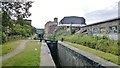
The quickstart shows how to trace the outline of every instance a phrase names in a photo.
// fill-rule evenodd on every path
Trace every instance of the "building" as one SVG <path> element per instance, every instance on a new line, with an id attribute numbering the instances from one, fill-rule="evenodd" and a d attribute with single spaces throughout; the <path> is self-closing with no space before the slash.
<path id="1" fill-rule="evenodd" d="M 54 21 L 50 21 L 45 24 L 45 32 L 46 36 L 49 35 L 50 35 L 54 34 L 55 30 L 57 27 L 58 22 L 58 18 L 54 18 Z"/>
<path id="2" fill-rule="evenodd" d="M 71 16 L 66 16 L 68 17 L 64 17 L 59 23 L 59 26 L 72 26 L 70 25 L 77 27 L 77 26 L 81 26 L 86 25 L 85 20 L 83 17 Z"/>
<path id="3" fill-rule="evenodd" d="M 63 28 L 67 30 L 69 32 L 71 33 L 69 34 L 73 34 L 78 31 L 79 31 L 81 26 L 85 26 L 86 25 L 85 20 L 83 17 L 73 16 L 69 16 L 65 17 L 60 21 L 58 26 L 60 27 L 58 28 Z"/>
<path id="4" fill-rule="evenodd" d="M 76 32 L 79 33 L 90 34 L 100 36 L 106 36 L 110 38 L 111 39 L 115 40 L 119 40 L 120 38 L 119 39 L 120 33 L 120 18 L 116 18 L 112 19 L 100 22 L 88 25 L 84 26 L 81 27 L 80 31 Z"/>

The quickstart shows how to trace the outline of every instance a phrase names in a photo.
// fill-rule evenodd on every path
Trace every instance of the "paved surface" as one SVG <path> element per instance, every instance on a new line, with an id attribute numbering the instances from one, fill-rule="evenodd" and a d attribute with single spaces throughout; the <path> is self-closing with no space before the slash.
<path id="1" fill-rule="evenodd" d="M 42 42 L 41 51 L 40 62 L 40 66 L 53 66 L 55 68 L 55 64 L 53 60 L 49 49 L 47 45 L 45 44 L 47 43 Z"/>
<path id="2" fill-rule="evenodd" d="M 22 40 L 16 49 L 9 53 L 3 56 L 0 56 L 0 62 L 4 60 L 8 60 L 7 59 L 12 57 L 21 52 L 25 49 L 26 46 L 25 46 L 28 41 L 29 40 Z"/>

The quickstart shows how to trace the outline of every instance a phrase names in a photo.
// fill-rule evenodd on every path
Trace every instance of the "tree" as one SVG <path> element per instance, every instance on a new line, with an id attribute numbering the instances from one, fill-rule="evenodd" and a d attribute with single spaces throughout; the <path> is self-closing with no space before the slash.
<path id="1" fill-rule="evenodd" d="M 23 18 L 27 18 L 32 14 L 29 12 L 29 8 L 32 7 L 32 3 L 34 2 L 31 1 L 29 1 L 24 3 L 20 2 L 12 2 L 14 3 L 8 2 L 2 2 L 2 11 L 7 13 L 11 19 L 16 19 Z"/>
<path id="2" fill-rule="evenodd" d="M 32 29 L 31 23 L 30 25 L 25 24 L 27 23 L 24 18 L 28 18 L 31 14 L 29 11 L 29 8 L 32 7 L 32 3 L 34 3 L 32 1 L 22 2 L 19 1 L 19 0 L 16 2 L 12 2 L 12 0 L 7 0 L 9 1 L 4 2 L 6 1 L 0 1 L 0 6 L 2 9 L 2 42 L 6 42 L 8 39 L 6 38 L 11 37 L 15 35 L 21 35 L 27 37 L 25 36 L 30 36 Z"/>
<path id="3" fill-rule="evenodd" d="M 0 44 L 2 44 L 2 14 L 0 10 Z"/>

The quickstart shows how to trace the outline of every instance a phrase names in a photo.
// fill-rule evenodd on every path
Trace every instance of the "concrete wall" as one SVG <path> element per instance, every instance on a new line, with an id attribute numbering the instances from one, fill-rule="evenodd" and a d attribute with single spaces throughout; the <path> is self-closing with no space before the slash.
<path id="1" fill-rule="evenodd" d="M 59 41 L 58 44 L 58 50 L 59 62 L 61 66 L 76 66 L 74 67 L 80 66 L 84 68 L 89 68 L 87 67 L 92 68 L 103 68 L 108 67 L 109 68 L 113 68 L 114 65 L 114 68 L 119 68 L 116 66 L 119 66 L 115 64 L 102 59 L 103 58 L 100 58 L 96 56 L 90 54 L 86 52 L 71 46 Z"/>

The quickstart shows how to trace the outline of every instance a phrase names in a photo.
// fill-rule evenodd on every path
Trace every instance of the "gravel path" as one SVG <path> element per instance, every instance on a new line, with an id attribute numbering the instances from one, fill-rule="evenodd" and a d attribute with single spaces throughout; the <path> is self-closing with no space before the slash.
<path id="1" fill-rule="evenodd" d="M 8 60 L 7 59 L 12 57 L 21 52 L 25 49 L 26 46 L 25 46 L 28 41 L 29 40 L 22 40 L 19 44 L 17 48 L 9 53 L 3 56 L 0 56 L 0 62 L 4 60 Z"/>

